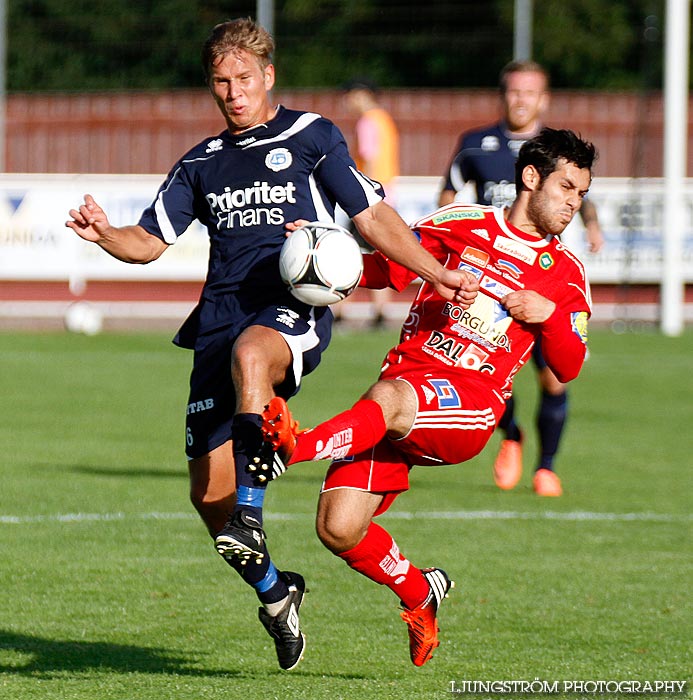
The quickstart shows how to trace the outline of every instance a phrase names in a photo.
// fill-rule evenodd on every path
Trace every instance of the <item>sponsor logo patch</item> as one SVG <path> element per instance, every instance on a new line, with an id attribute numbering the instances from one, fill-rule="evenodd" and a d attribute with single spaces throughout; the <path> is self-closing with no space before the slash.
<path id="1" fill-rule="evenodd" d="M 483 138 L 480 145 L 483 151 L 495 151 L 499 150 L 500 146 L 500 141 L 498 137 L 492 135 L 488 135 Z"/>
<path id="2" fill-rule="evenodd" d="M 498 236 L 494 242 L 494 248 L 509 256 L 522 261 L 530 265 L 534 264 L 537 257 L 537 252 L 530 247 L 521 242 L 502 236 Z"/>
<path id="3" fill-rule="evenodd" d="M 480 220 L 484 218 L 483 212 L 479 210 L 475 210 L 463 211 L 458 210 L 444 213 L 437 215 L 432 218 L 433 223 L 437 225 L 448 221 L 463 220 Z"/>
<path id="4" fill-rule="evenodd" d="M 438 403 L 440 408 L 460 408 L 462 404 L 460 397 L 456 389 L 448 380 L 436 379 L 431 379 L 427 381 L 434 389 L 438 398 Z"/>
<path id="5" fill-rule="evenodd" d="M 490 259 L 489 254 L 476 248 L 467 245 L 461 254 L 461 259 L 466 261 L 477 267 L 482 268 L 486 267 Z"/>
<path id="6" fill-rule="evenodd" d="M 507 273 L 515 279 L 519 279 L 523 273 L 521 269 L 516 265 L 512 262 L 501 259 L 496 261 L 496 266 L 502 271 Z"/>
<path id="7" fill-rule="evenodd" d="M 478 269 L 478 268 L 468 264 L 464 262 L 462 262 L 458 265 L 458 269 L 469 272 L 473 275 L 478 279 L 480 279 L 483 273 L 482 270 Z"/>
<path id="8" fill-rule="evenodd" d="M 206 153 L 209 153 L 221 151 L 223 147 L 223 141 L 220 139 L 216 139 L 211 141 L 207 144 Z"/>
<path id="9" fill-rule="evenodd" d="M 480 281 L 480 287 L 483 291 L 499 301 L 507 294 L 515 290 L 490 277 L 484 276 Z"/>

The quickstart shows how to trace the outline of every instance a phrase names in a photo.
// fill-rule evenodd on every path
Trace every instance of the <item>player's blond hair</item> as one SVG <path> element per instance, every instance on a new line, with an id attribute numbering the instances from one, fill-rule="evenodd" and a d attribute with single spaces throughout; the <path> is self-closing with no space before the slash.
<path id="1" fill-rule="evenodd" d="M 206 82 L 209 83 L 212 67 L 221 59 L 230 53 L 245 51 L 255 56 L 263 71 L 271 62 L 275 46 L 272 36 L 262 27 L 249 18 L 241 18 L 223 22 L 215 26 L 203 46 L 201 58 Z"/>
<path id="2" fill-rule="evenodd" d="M 499 85 L 501 94 L 506 93 L 508 76 L 515 73 L 539 73 L 544 77 L 545 83 L 545 90 L 549 90 L 549 75 L 546 69 L 540 64 L 531 60 L 519 60 L 512 61 L 504 66 L 500 73 L 499 80 Z"/>

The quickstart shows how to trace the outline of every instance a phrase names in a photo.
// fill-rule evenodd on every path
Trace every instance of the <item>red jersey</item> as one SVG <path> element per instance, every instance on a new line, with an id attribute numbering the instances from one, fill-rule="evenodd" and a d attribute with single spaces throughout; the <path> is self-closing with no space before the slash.
<path id="1" fill-rule="evenodd" d="M 565 382 L 577 377 L 585 357 L 587 320 L 591 312 L 589 288 L 582 264 L 557 238 L 539 239 L 528 235 L 507 222 L 499 208 L 453 203 L 414 223 L 411 228 L 420 238 L 422 245 L 447 268 L 467 270 L 479 279 L 480 291 L 474 303 L 467 309 L 441 298 L 428 282 L 422 284 L 402 328 L 399 344 L 388 352 L 381 371 L 381 378 L 393 377 L 411 369 L 421 370 L 428 366 L 436 373 L 444 366 L 447 377 L 480 383 L 506 399 L 511 395 L 513 378 L 530 356 L 535 342 L 541 337 L 543 356 L 560 381 Z M 507 293 L 524 289 L 533 290 L 557 304 L 554 313 L 543 324 L 527 324 L 513 319 L 499 302 Z M 414 273 L 377 253 L 366 258 L 361 287 L 391 286 L 401 292 L 416 277 Z"/>

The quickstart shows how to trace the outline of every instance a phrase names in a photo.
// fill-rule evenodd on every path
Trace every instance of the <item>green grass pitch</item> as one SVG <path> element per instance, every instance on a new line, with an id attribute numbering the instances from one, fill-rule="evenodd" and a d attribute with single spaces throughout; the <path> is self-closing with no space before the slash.
<path id="1" fill-rule="evenodd" d="M 500 492 L 492 485 L 491 466 L 498 438 L 478 458 L 462 466 L 415 469 L 411 487 L 381 519 L 414 564 L 443 566 L 458 583 L 440 613 L 441 646 L 422 670 L 412 666 L 395 595 L 357 575 L 320 546 L 312 521 L 325 463 L 296 466 L 271 488 L 266 501 L 269 546 L 278 566 L 303 572 L 310 587 L 301 614 L 308 645 L 303 662 L 289 674 L 277 669 L 272 643 L 258 622 L 256 598 L 218 556 L 189 503 L 183 446 L 183 415 L 191 357 L 160 334 L 107 334 L 91 337 L 57 334 L 0 334 L 2 421 L 0 425 L 0 698 L 56 700 L 371 699 L 450 698 L 453 685 L 471 681 L 690 680 L 692 663 L 691 556 L 693 333 L 670 339 L 655 333 L 622 335 L 592 331 L 590 359 L 571 390 L 569 422 L 558 463 L 566 494 L 561 499 L 539 499 L 531 493 L 531 469 L 536 444 L 532 424 L 537 391 L 533 368 L 520 373 L 515 390 L 527 438 L 525 476 L 514 492 Z M 375 378 L 381 359 L 395 333 L 338 333 L 324 361 L 291 405 L 305 427 L 350 405 Z M 592 694 L 558 693 L 550 698 L 606 697 Z M 468 693 L 469 698 L 497 697 Z"/>

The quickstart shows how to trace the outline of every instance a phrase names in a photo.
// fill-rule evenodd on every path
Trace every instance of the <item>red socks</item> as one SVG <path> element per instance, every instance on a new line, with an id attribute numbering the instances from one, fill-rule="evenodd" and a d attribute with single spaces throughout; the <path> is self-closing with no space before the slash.
<path id="1" fill-rule="evenodd" d="M 397 545 L 390 534 L 377 524 L 372 522 L 363 540 L 355 547 L 338 555 L 353 569 L 379 584 L 388 586 L 400 599 L 407 608 L 412 609 L 423 603 L 430 591 L 430 587 L 421 570 L 414 566 L 401 554 Z"/>
<path id="2" fill-rule="evenodd" d="M 287 464 L 292 464 L 303 461 L 315 461 L 325 459 L 338 459 L 361 452 L 377 444 L 386 435 L 386 427 L 382 410 L 377 402 L 367 399 L 361 399 L 350 409 L 341 413 L 298 436 L 296 447 Z"/>

